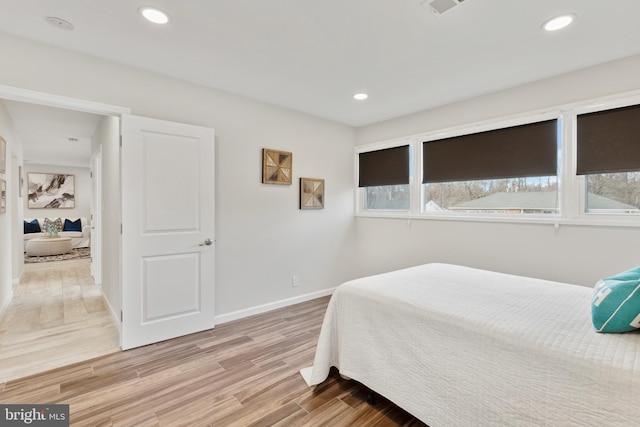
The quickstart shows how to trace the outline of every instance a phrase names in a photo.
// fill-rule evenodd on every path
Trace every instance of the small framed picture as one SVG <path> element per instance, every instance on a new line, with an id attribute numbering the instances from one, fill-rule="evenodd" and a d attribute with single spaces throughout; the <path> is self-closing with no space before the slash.
<path id="1" fill-rule="evenodd" d="M 263 171 L 262 182 L 266 184 L 273 184 L 290 185 L 292 182 L 292 153 L 290 152 L 268 149 L 263 149 Z"/>
<path id="2" fill-rule="evenodd" d="M 300 209 L 304 210 L 311 209 L 324 209 L 325 191 L 325 179 L 307 178 L 300 178 Z"/>
<path id="3" fill-rule="evenodd" d="M 23 173 L 22 166 L 19 166 L 18 173 L 18 195 L 19 197 L 23 197 L 23 193 L 24 183 Z"/>
<path id="4" fill-rule="evenodd" d="M 6 182 L 4 179 L 0 179 L 0 213 L 5 213 L 6 211 Z"/>
<path id="5" fill-rule="evenodd" d="M 0 173 L 6 173 L 6 157 L 7 159 L 6 150 L 6 142 L 1 136 L 0 138 Z"/>

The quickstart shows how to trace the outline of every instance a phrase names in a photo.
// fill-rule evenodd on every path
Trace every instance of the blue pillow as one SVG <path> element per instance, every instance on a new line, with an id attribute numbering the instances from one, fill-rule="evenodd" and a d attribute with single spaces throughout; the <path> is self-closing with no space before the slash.
<path id="1" fill-rule="evenodd" d="M 597 332 L 608 333 L 618 333 L 634 331 L 640 329 L 640 266 L 601 280 L 594 286 L 592 305 L 592 322 Z"/>
<path id="2" fill-rule="evenodd" d="M 24 223 L 24 234 L 37 233 L 41 232 L 41 229 L 39 223 L 37 219 L 33 219 L 33 220 L 29 222 L 25 220 Z"/>
<path id="3" fill-rule="evenodd" d="M 77 219 L 76 221 L 70 221 L 69 219 L 65 219 L 63 229 L 62 231 L 73 231 L 82 232 L 82 230 L 81 219 Z"/>

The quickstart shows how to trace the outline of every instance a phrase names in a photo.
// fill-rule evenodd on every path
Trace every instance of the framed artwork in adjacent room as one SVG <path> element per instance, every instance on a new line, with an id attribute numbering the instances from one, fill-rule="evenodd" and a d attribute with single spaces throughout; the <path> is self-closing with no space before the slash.
<path id="1" fill-rule="evenodd" d="M 275 184 L 290 185 L 292 182 L 292 153 L 290 152 L 270 149 L 263 149 L 263 169 L 262 182 L 266 184 Z"/>
<path id="2" fill-rule="evenodd" d="M 32 209 L 45 208 L 49 209 L 54 208 L 75 208 L 75 176 L 66 174 L 38 173 L 28 173 L 28 208 Z"/>
<path id="3" fill-rule="evenodd" d="M 0 179 L 0 213 L 5 213 L 6 211 L 6 182 L 4 179 Z"/>
<path id="4" fill-rule="evenodd" d="M 18 195 L 19 197 L 23 197 L 24 187 L 24 183 L 23 170 L 22 166 L 19 166 L 18 173 Z"/>
<path id="5" fill-rule="evenodd" d="M 325 189 L 325 179 L 307 178 L 300 178 L 300 209 L 306 210 L 307 209 L 324 209 Z"/>
<path id="6" fill-rule="evenodd" d="M 7 158 L 6 151 L 6 142 L 1 136 L 0 138 L 0 173 L 6 173 L 6 156 Z"/>

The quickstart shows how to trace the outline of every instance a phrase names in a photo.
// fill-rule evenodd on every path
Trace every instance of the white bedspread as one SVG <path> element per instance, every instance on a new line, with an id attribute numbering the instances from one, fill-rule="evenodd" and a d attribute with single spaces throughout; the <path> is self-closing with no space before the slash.
<path id="1" fill-rule="evenodd" d="M 303 373 L 310 386 L 323 383 L 331 366 L 337 367 L 341 374 L 354 379 L 386 397 L 431 426 L 640 426 L 640 333 L 598 334 L 592 329 L 590 313 L 591 288 L 443 264 L 428 264 L 351 281 L 338 287 L 329 304 L 322 328 L 312 371 Z"/>

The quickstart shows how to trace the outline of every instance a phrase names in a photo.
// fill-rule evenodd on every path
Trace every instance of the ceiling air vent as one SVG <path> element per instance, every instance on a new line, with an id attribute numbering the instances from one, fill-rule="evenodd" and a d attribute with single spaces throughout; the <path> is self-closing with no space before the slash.
<path id="1" fill-rule="evenodd" d="M 422 2 L 423 6 L 435 14 L 442 14 L 445 12 L 462 3 L 465 0 L 426 0 Z"/>

